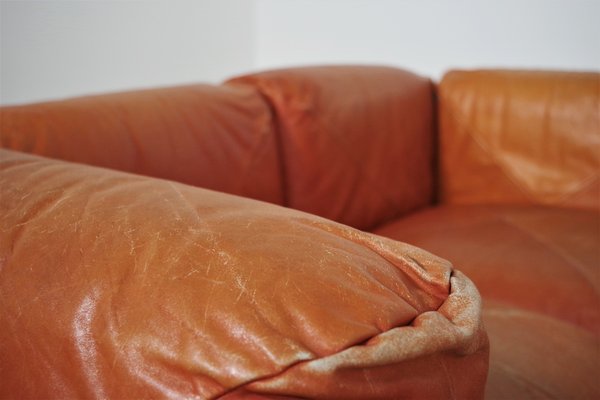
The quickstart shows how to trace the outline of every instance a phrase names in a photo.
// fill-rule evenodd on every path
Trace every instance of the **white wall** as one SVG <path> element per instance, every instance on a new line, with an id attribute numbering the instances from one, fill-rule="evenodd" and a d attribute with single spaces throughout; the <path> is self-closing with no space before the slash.
<path id="1" fill-rule="evenodd" d="M 255 7 L 254 0 L 221 0 L 105 1 L 49 1 L 0 1 L 0 103 L 10 104 L 98 92 L 200 81 L 217 82 L 236 73 L 244 72 L 253 67 Z"/>
<path id="2" fill-rule="evenodd" d="M 43 100 L 90 93 L 191 82 L 218 82 L 228 77 L 253 70 L 297 65 L 338 63 L 385 64 L 404 67 L 435 78 L 451 67 L 521 67 L 600 70 L 600 0 L 263 0 L 59 1 L 0 1 L 0 103 L 11 104 Z"/>
<path id="3" fill-rule="evenodd" d="M 256 66 L 261 69 L 302 64 L 330 63 L 377 63 L 404 67 L 437 79 L 449 68 L 506 67 L 600 70 L 600 0 L 313 0 L 257 0 Z"/>

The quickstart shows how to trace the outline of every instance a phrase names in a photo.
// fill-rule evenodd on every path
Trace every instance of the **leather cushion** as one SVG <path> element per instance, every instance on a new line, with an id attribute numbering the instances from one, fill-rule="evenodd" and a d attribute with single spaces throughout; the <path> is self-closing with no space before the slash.
<path id="1" fill-rule="evenodd" d="M 447 262 L 417 248 L 340 225 L 321 218 L 269 204 L 161 180 L 0 150 L 0 185 L 2 189 L 0 247 L 0 397 L 25 398 L 134 398 L 149 397 L 212 398 L 227 395 L 237 398 L 275 398 L 279 396 L 365 398 L 482 397 L 487 368 L 487 338 L 481 324 L 479 295 L 470 281 Z"/>
<path id="2" fill-rule="evenodd" d="M 173 180 L 193 185 L 281 204 L 283 199 L 280 163 L 270 108 L 253 88 L 203 85 L 189 85 L 177 87 L 145 90 L 84 97 L 36 104 L 0 108 L 0 146 L 10 149 Z"/>
<path id="3" fill-rule="evenodd" d="M 486 301 L 484 305 L 484 322 L 490 338 L 490 368 L 485 397 L 488 400 L 518 399 L 523 400 L 546 399 L 596 399 L 600 397 L 600 381 L 597 376 L 600 365 L 600 339 L 589 331 L 545 315 L 498 303 Z"/>
<path id="4" fill-rule="evenodd" d="M 558 398 L 591 399 L 600 397 L 597 372 L 600 368 L 600 269 L 600 253 L 597 248 L 600 241 L 600 216 L 598 212 L 539 206 L 439 206 L 415 214 L 377 229 L 376 233 L 413 244 L 446 257 L 473 279 L 484 298 L 484 320 L 490 341 L 490 367 L 485 399 L 554 399 Z"/>
<path id="5" fill-rule="evenodd" d="M 482 70 L 478 71 L 452 71 L 446 74 L 439 87 L 441 183 L 442 202 L 467 204 L 484 203 L 539 204 L 600 210 L 600 73 L 571 72 Z"/>
<path id="6" fill-rule="evenodd" d="M 600 241 L 600 213 L 593 211 L 537 206 L 438 206 L 418 213 L 375 230 L 379 234 L 416 245 L 450 260 L 471 277 L 486 300 L 497 300 L 561 319 L 600 334 L 600 253 L 597 248 Z"/>
<path id="7" fill-rule="evenodd" d="M 430 80 L 399 69 L 382 67 L 350 66 L 330 66 L 283 69 L 239 77 L 228 82 L 235 84 L 251 85 L 259 89 L 272 104 L 277 116 L 276 120 L 281 140 L 287 205 L 361 229 L 368 229 L 427 204 L 431 204 L 433 189 L 433 92 Z"/>

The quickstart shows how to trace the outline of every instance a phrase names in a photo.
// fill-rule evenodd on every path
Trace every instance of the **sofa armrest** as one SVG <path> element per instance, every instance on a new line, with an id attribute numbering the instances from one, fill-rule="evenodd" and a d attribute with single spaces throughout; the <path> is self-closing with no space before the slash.
<path id="1" fill-rule="evenodd" d="M 547 204 L 596 209 L 600 208 L 600 73 L 482 70 L 478 71 L 451 71 L 444 77 L 439 88 L 441 180 L 441 200 L 448 203 L 488 203 Z"/>
<path id="2" fill-rule="evenodd" d="M 174 180 L 193 185 L 282 204 L 282 193 L 279 156 L 276 149 L 270 109 L 259 94 L 250 88 L 238 88 L 197 84 L 186 86 L 93 96 L 21 106 L 0 107 L 0 143 L 1 147 L 72 161 Z"/>
<path id="3" fill-rule="evenodd" d="M 283 165 L 287 202 L 291 207 L 329 218 L 362 229 L 368 229 L 432 202 L 433 182 L 433 90 L 429 80 L 399 69 L 383 67 L 331 66 L 284 69 L 245 76 L 230 80 L 230 84 L 252 85 L 260 90 L 273 106 L 282 146 Z"/>
<path id="4" fill-rule="evenodd" d="M 0 353 L 0 398 L 220 398 L 340 398 L 347 399 L 450 398 L 481 399 L 487 372 L 488 344 L 481 322 L 481 300 L 473 284 L 446 261 L 419 249 L 291 209 L 167 181 L 32 156 L 0 149 Z"/>

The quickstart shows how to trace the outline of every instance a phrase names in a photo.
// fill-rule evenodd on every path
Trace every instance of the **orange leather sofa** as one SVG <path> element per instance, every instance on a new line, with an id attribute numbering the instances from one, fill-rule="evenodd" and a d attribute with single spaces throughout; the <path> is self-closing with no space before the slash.
<path id="1" fill-rule="evenodd" d="M 0 108 L 0 398 L 400 399 L 529 399 L 550 398 L 591 399 L 600 397 L 598 371 L 600 364 L 600 73 L 500 71 L 452 71 L 436 86 L 428 79 L 395 68 L 339 66 L 285 69 L 237 77 L 221 85 L 196 85 L 138 91 Z"/>

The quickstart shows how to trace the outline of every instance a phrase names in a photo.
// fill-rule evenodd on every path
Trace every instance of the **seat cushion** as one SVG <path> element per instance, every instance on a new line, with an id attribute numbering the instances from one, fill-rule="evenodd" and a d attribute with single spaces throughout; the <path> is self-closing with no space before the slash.
<path id="1" fill-rule="evenodd" d="M 565 320 L 597 333 L 600 332 L 600 212 L 537 206 L 438 206 L 412 215 L 377 229 L 375 233 L 418 246 L 446 258 L 463 271 L 474 281 L 484 298 L 498 300 Z"/>
<path id="2" fill-rule="evenodd" d="M 597 376 L 600 365 L 600 342 L 594 334 L 584 329 L 548 316 L 495 302 L 486 301 L 484 305 L 484 322 L 489 334 L 491 344 L 490 357 L 490 368 L 486 391 L 486 400 L 495 400 L 516 399 L 523 400 L 546 399 L 597 399 L 600 395 L 600 381 Z"/>
<path id="3" fill-rule="evenodd" d="M 377 229 L 376 233 L 416 245 L 447 258 L 472 278 L 484 298 L 484 320 L 490 339 L 490 369 L 486 392 L 486 399 L 595 399 L 600 397 L 598 374 L 600 367 L 600 342 L 599 329 L 600 219 L 597 212 L 545 207 L 495 206 L 440 206 L 420 212 Z"/>
<path id="4" fill-rule="evenodd" d="M 488 351 L 487 338 L 481 324 L 479 295 L 470 281 L 446 261 L 414 247 L 360 231 L 304 213 L 260 202 L 162 180 L 0 150 L 0 327 L 0 398 L 217 398 L 277 398 L 281 396 L 343 398 L 482 398 L 487 369 Z"/>

